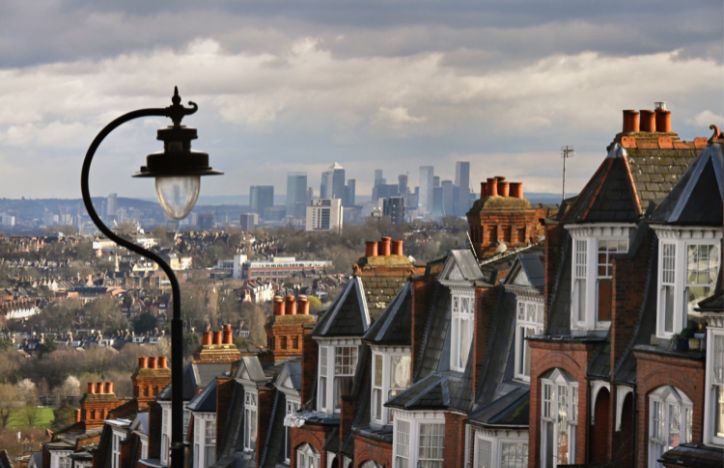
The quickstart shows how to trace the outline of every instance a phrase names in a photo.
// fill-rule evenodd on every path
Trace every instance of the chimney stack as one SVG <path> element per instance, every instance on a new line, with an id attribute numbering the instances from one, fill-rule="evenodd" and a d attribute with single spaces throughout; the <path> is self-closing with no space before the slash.
<path id="1" fill-rule="evenodd" d="M 221 345 L 222 343 L 222 331 L 220 330 L 213 332 L 213 344 L 216 345 Z"/>
<path id="2" fill-rule="evenodd" d="M 510 182 L 502 180 L 498 182 L 498 191 L 500 196 L 503 197 L 508 197 L 509 195 L 509 183 Z"/>
<path id="3" fill-rule="evenodd" d="M 138 358 L 138 367 L 139 369 L 143 369 L 147 368 L 148 362 L 148 361 L 146 356 L 142 356 Z"/>
<path id="4" fill-rule="evenodd" d="M 165 356 L 159 356 L 157 360 L 159 368 L 164 369 L 168 368 L 168 364 L 167 357 Z"/>
<path id="5" fill-rule="evenodd" d="M 489 196 L 498 196 L 497 185 L 497 180 L 494 178 L 487 178 L 488 197 Z"/>
<path id="6" fill-rule="evenodd" d="M 524 198 L 523 193 L 523 186 L 522 182 L 510 182 L 509 185 L 509 191 L 510 197 L 517 198 Z"/>
<path id="7" fill-rule="evenodd" d="M 297 314 L 297 310 L 296 299 L 294 295 L 291 294 L 286 297 L 286 315 L 295 315 Z"/>
<path id="8" fill-rule="evenodd" d="M 391 250 L 391 237 L 387 236 L 383 236 L 380 242 L 379 247 L 380 252 L 379 253 L 380 256 L 384 256 L 386 257 L 390 256 Z"/>
<path id="9" fill-rule="evenodd" d="M 303 315 L 309 315 L 310 309 L 310 305 L 308 301 L 308 299 L 306 295 L 300 295 L 298 299 L 299 305 L 299 309 L 298 314 Z"/>
<path id="10" fill-rule="evenodd" d="M 639 113 L 634 110 L 623 110 L 623 133 L 636 133 L 640 131 L 640 126 Z"/>
<path id="11" fill-rule="evenodd" d="M 368 257 L 374 257 L 378 256 L 378 245 L 377 241 L 367 241 L 365 245 L 365 256 Z"/>
<path id="12" fill-rule="evenodd" d="M 212 340 L 211 331 L 208 330 L 203 332 L 202 343 L 203 346 L 207 346 L 212 344 Z"/>
<path id="13" fill-rule="evenodd" d="M 285 310 L 284 304 L 284 300 L 280 295 L 279 297 L 278 295 L 274 297 L 274 307 L 273 305 L 274 315 L 277 316 L 284 315 L 284 308 Z"/>
<path id="14" fill-rule="evenodd" d="M 148 368 L 151 369 L 156 369 L 157 367 L 157 359 L 155 356 L 152 356 L 148 357 Z"/>
<path id="15" fill-rule="evenodd" d="M 657 102 L 656 105 L 655 115 L 656 125 L 656 131 L 661 132 L 668 133 L 672 133 L 671 117 L 671 113 L 666 107 L 665 102 Z"/>
<path id="16" fill-rule="evenodd" d="M 392 252 L 393 255 L 402 256 L 404 255 L 403 242 L 405 241 L 401 240 L 392 240 L 391 248 Z"/>
<path id="17" fill-rule="evenodd" d="M 227 324 L 224 326 L 223 337 L 223 344 L 233 344 L 233 330 L 231 324 Z"/>
<path id="18" fill-rule="evenodd" d="M 640 132 L 656 132 L 656 124 L 655 113 L 650 110 L 640 110 Z"/>
<path id="19" fill-rule="evenodd" d="M 92 382 L 88 382 L 87 385 L 87 393 L 90 394 L 95 394 L 95 384 Z"/>

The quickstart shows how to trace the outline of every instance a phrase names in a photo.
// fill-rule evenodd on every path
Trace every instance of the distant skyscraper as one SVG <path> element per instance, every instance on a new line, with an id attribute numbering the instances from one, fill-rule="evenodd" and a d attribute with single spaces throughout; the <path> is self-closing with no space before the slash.
<path id="1" fill-rule="evenodd" d="M 345 193 L 345 198 L 343 202 L 344 206 L 350 207 L 355 205 L 356 193 L 356 179 L 349 179 L 346 186 Z"/>
<path id="2" fill-rule="evenodd" d="M 332 231 L 341 232 L 343 224 L 343 212 L 342 201 L 339 199 L 327 199 L 323 200 L 313 200 L 306 210 L 306 216 L 305 231 Z"/>
<path id="3" fill-rule="evenodd" d="M 397 225 L 403 223 L 405 219 L 405 201 L 404 197 L 391 197 L 383 199 L 383 215 L 389 217 L 392 223 Z"/>
<path id="4" fill-rule="evenodd" d="M 214 228 L 214 217 L 213 213 L 199 213 L 197 219 L 196 227 L 202 230 L 206 230 Z"/>
<path id="5" fill-rule="evenodd" d="M 250 186 L 250 211 L 258 214 L 263 218 L 265 209 L 272 207 L 274 203 L 274 186 L 265 186 L 259 185 L 259 186 Z"/>
<path id="6" fill-rule="evenodd" d="M 433 166 L 420 166 L 419 191 L 418 208 L 423 215 L 431 213 L 433 204 L 433 186 L 434 170 Z"/>
<path id="7" fill-rule="evenodd" d="M 335 162 L 329 169 L 329 170 L 322 173 L 322 178 L 320 186 L 320 198 L 324 199 L 335 198 L 344 199 L 346 194 L 345 178 L 345 170 L 339 163 Z"/>
<path id="8" fill-rule="evenodd" d="M 307 192 L 308 186 L 306 173 L 295 173 L 297 172 L 287 174 L 286 205 L 287 215 L 297 218 L 302 218 L 306 216 L 307 196 Z"/>
<path id="9" fill-rule="evenodd" d="M 117 205 L 117 193 L 110 193 L 107 198 L 106 207 L 106 217 L 113 217 L 116 215 Z"/>
<path id="10" fill-rule="evenodd" d="M 470 190 L 470 163 L 467 161 L 457 161 L 455 167 L 455 184 L 463 190 L 467 194 Z"/>
<path id="11" fill-rule="evenodd" d="M 455 186 L 451 180 L 445 180 L 441 182 L 442 197 L 441 204 L 441 214 L 444 216 L 451 216 L 455 215 L 455 206 L 457 191 Z"/>
<path id="12" fill-rule="evenodd" d="M 375 169 L 374 172 L 374 185 L 384 184 L 385 182 L 382 169 Z"/>
<path id="13" fill-rule="evenodd" d="M 258 214 L 254 213 L 244 213 L 240 215 L 240 223 L 242 231 L 252 231 L 258 223 Z"/>
<path id="14" fill-rule="evenodd" d="M 408 182 L 408 176 L 405 174 L 401 174 L 399 175 L 398 176 L 398 191 L 401 196 L 405 196 L 409 193 Z"/>

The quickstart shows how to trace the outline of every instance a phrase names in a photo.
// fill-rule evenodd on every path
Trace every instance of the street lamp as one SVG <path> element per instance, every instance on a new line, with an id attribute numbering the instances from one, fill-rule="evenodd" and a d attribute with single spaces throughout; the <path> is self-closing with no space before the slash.
<path id="1" fill-rule="evenodd" d="M 212 169 L 208 163 L 208 154 L 191 151 L 191 141 L 197 137 L 196 129 L 184 127 L 180 124 L 184 116 L 195 113 L 199 107 L 191 101 L 188 108 L 183 106 L 177 88 L 175 88 L 171 106 L 164 108 L 151 108 L 135 110 L 118 117 L 101 130 L 92 142 L 87 152 L 82 166 L 81 181 L 82 198 L 90 218 L 102 233 L 117 244 L 158 264 L 168 277 L 172 288 L 173 314 L 171 325 L 171 357 L 172 415 L 171 460 L 174 467 L 184 467 L 183 424 L 183 354 L 182 323 L 180 311 L 180 291 L 178 281 L 173 271 L 166 261 L 158 255 L 117 235 L 102 222 L 93 205 L 88 182 L 91 163 L 97 149 L 106 136 L 122 124 L 141 117 L 157 116 L 168 117 L 174 122 L 172 126 L 158 130 L 158 139 L 164 142 L 164 152 L 147 155 L 146 163 L 134 177 L 155 177 L 156 191 L 160 204 L 167 215 L 174 219 L 182 219 L 191 211 L 198 198 L 201 176 L 223 174 Z"/>

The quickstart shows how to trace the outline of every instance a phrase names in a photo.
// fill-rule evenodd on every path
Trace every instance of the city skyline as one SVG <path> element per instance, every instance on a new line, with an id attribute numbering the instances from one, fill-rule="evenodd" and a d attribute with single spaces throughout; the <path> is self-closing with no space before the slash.
<path id="1" fill-rule="evenodd" d="M 0 35 L 3 58 L 1 92 L 6 111 L 0 112 L 0 197 L 77 197 L 79 164 L 92 138 L 111 118 L 138 107 L 166 106 L 174 85 L 178 85 L 183 99 L 197 101 L 200 111 L 186 122 L 199 130 L 194 147 L 208 152 L 225 177 L 202 186 L 203 195 L 239 194 L 238 185 L 270 184 L 282 188 L 288 170 L 312 173 L 311 186 L 318 187 L 315 177 L 336 160 L 351 174 L 367 174 L 380 167 L 388 174 L 415 173 L 420 165 L 451 165 L 456 160 L 471 160 L 470 186 L 499 172 L 526 179 L 529 191 L 556 193 L 560 188 L 560 147 L 572 144 L 577 155 L 568 162 L 568 188 L 576 192 L 607 152 L 602 142 L 620 127 L 620 108 L 652 109 L 655 101 L 666 101 L 681 137 L 707 136 L 709 123 L 723 124 L 719 102 L 722 68 L 722 24 L 715 12 L 721 3 L 650 2 L 608 2 L 604 5 L 573 4 L 561 1 L 528 5 L 416 2 L 414 10 L 405 2 L 347 6 L 321 0 L 308 7 L 248 3 L 201 6 L 193 2 L 177 2 L 173 10 L 140 1 L 113 6 L 50 0 L 43 3 L 43 16 L 25 2 L 8 2 L 1 7 L 6 26 Z M 160 150 L 154 131 L 168 122 L 150 118 L 111 137 L 102 149 L 94 169 L 92 193 L 152 197 L 152 188 L 130 178 L 148 153 Z M 370 193 L 373 181 L 367 175 L 356 184 L 357 193 Z"/>

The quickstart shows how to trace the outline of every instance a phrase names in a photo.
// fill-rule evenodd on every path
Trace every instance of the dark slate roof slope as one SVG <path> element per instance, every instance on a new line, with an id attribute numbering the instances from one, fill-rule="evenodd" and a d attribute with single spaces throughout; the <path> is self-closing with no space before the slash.
<path id="1" fill-rule="evenodd" d="M 411 287 L 409 282 L 407 282 L 380 317 L 372 324 L 363 337 L 364 340 L 371 344 L 377 345 L 398 346 L 409 346 L 411 343 Z"/>
<path id="2" fill-rule="evenodd" d="M 233 386 L 228 415 L 223 428 L 219 427 L 219 432 L 217 452 L 220 455 L 214 467 L 219 467 L 236 466 L 236 461 L 238 460 L 243 449 L 243 412 L 244 408 L 243 387 L 238 381 L 230 382 Z"/>
<path id="3" fill-rule="evenodd" d="M 682 225 L 717 226 L 722 226 L 722 198 L 724 191 L 722 185 L 724 178 L 724 157 L 722 153 L 722 144 L 714 143 L 709 145 L 694 162 L 651 216 L 651 222 L 656 223 Z"/>
<path id="4" fill-rule="evenodd" d="M 432 287 L 430 305 L 424 312 L 425 327 L 419 350 L 413 350 L 419 353 L 420 359 L 416 360 L 416 364 L 413 370 L 413 379 L 416 380 L 428 375 L 438 369 L 438 364 L 442 361 L 447 361 L 444 357 L 447 331 L 450 323 L 450 292 L 447 287 L 435 281 Z"/>
<path id="5" fill-rule="evenodd" d="M 427 409 L 446 409 L 450 404 L 450 394 L 447 375 L 433 374 L 427 376 L 413 384 L 405 390 L 386 403 L 386 406 L 408 410 Z"/>
<path id="6" fill-rule="evenodd" d="M 527 387 L 521 386 L 511 391 L 483 407 L 470 416 L 471 421 L 485 426 L 504 427 L 527 427 L 529 423 L 529 406 L 530 392 Z"/>
<path id="7" fill-rule="evenodd" d="M 579 195 L 565 217 L 565 221 L 577 223 L 598 222 L 636 222 L 642 214 L 639 202 L 627 157 L 627 152 L 616 142 L 604 160 Z"/>
<path id="8" fill-rule="evenodd" d="M 216 412 L 216 391 L 217 387 L 215 378 L 204 388 L 204 390 L 192 399 L 188 405 L 188 410 L 199 412 Z"/>
<path id="9" fill-rule="evenodd" d="M 363 335 L 368 328 L 370 320 L 363 286 L 360 278 L 355 276 L 348 281 L 343 290 L 326 313 L 320 317 L 312 333 L 313 336 L 322 337 L 359 336 Z"/>

